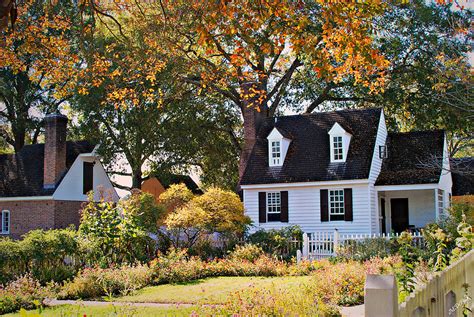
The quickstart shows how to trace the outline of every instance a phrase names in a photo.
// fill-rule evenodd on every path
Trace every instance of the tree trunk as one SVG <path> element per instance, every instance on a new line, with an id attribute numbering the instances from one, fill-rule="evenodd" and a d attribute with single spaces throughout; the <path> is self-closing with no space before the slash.
<path id="1" fill-rule="evenodd" d="M 142 176 L 141 165 L 139 168 L 135 169 L 134 170 L 132 173 L 132 188 L 135 189 L 141 189 L 142 181 Z"/>
<path id="2" fill-rule="evenodd" d="M 261 126 L 262 122 L 269 116 L 268 105 L 262 105 L 258 108 L 255 103 L 255 100 L 259 97 L 256 95 L 255 97 L 244 99 L 242 105 L 243 124 L 244 132 L 244 142 L 242 150 L 240 157 L 239 168 L 239 179 L 241 179 L 245 170 L 253 148 L 256 142 L 257 138 L 258 131 Z M 252 84 L 247 84 L 242 87 L 243 91 L 248 92 L 250 87 L 252 87 Z M 248 93 L 244 93 L 244 96 L 249 94 Z"/>
<path id="3" fill-rule="evenodd" d="M 25 144 L 26 130 L 25 128 L 17 128 L 13 133 L 14 144 L 13 145 L 15 152 L 16 153 L 17 153 L 23 148 Z"/>

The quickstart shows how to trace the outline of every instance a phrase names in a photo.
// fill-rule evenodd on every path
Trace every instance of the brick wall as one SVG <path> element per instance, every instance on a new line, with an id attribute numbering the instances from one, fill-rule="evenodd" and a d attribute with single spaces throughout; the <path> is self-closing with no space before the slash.
<path id="1" fill-rule="evenodd" d="M 21 236 L 29 231 L 36 229 L 43 229 L 64 228 L 73 223 L 77 227 L 79 225 L 81 204 L 84 202 L 74 201 L 32 200 L 34 201 L 20 201 L 0 202 L 0 210 L 10 210 L 10 237 L 18 240 Z"/>
<path id="2" fill-rule="evenodd" d="M 55 228 L 67 228 L 70 224 L 74 224 L 77 229 L 80 221 L 80 211 L 82 210 L 82 206 L 84 202 L 78 201 L 54 201 L 55 206 L 54 210 L 55 222 Z"/>

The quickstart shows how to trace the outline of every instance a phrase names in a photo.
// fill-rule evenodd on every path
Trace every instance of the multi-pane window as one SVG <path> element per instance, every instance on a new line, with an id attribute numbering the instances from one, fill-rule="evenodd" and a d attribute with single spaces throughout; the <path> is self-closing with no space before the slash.
<path id="1" fill-rule="evenodd" d="M 7 210 L 3 210 L 1 214 L 1 233 L 4 234 L 9 234 L 10 230 L 10 212 Z"/>
<path id="2" fill-rule="evenodd" d="M 345 218 L 343 218 L 345 213 L 344 204 L 344 190 L 329 190 L 329 212 L 330 220 L 342 220 Z"/>
<path id="3" fill-rule="evenodd" d="M 342 136 L 334 136 L 333 139 L 333 160 L 337 161 L 338 160 L 343 160 L 343 145 Z"/>
<path id="4" fill-rule="evenodd" d="M 438 213 L 439 215 L 443 215 L 444 211 L 444 191 L 440 189 L 438 189 Z"/>
<path id="5" fill-rule="evenodd" d="M 272 141 L 271 144 L 271 155 L 272 165 L 280 165 L 281 155 L 281 145 L 280 141 Z"/>
<path id="6" fill-rule="evenodd" d="M 380 159 L 384 159 L 388 157 L 387 149 L 385 145 L 381 145 L 380 147 L 379 145 L 379 157 Z"/>
<path id="7" fill-rule="evenodd" d="M 267 213 L 270 214 L 274 214 L 281 213 L 281 196 L 280 192 L 268 192 L 267 195 Z"/>

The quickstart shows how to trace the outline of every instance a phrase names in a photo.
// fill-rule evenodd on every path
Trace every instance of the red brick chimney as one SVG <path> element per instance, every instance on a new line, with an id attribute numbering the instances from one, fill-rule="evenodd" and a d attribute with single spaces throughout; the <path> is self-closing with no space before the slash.
<path id="1" fill-rule="evenodd" d="M 67 123 L 68 121 L 67 117 L 59 113 L 47 115 L 44 120 L 45 124 L 45 136 L 44 159 L 44 188 L 55 188 L 66 169 L 66 139 Z"/>

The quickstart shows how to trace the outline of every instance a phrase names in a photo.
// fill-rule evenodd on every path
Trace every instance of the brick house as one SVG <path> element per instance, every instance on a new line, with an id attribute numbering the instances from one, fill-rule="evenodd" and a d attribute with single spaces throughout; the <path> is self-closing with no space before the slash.
<path id="1" fill-rule="evenodd" d="M 86 141 L 66 141 L 67 127 L 68 118 L 60 114 L 53 114 L 45 117 L 45 144 L 37 144 L 24 146 L 18 153 L 0 155 L 0 236 L 8 236 L 17 239 L 29 231 L 35 229 L 42 229 L 63 228 L 73 224 L 78 226 L 80 218 L 81 205 L 86 201 L 88 192 L 94 190 L 96 200 L 100 199 L 101 192 L 105 194 L 108 199 L 116 201 L 119 199 L 103 167 L 95 153 L 93 145 Z"/>

